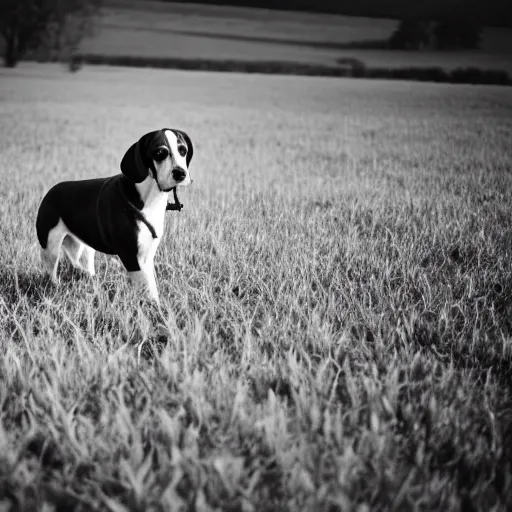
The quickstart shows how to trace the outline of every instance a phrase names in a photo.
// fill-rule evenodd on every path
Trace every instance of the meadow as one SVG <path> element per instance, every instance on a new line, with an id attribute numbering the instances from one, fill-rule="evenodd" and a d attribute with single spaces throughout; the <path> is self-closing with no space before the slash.
<path id="1" fill-rule="evenodd" d="M 229 511 L 511 510 L 512 504 L 512 155 L 512 94 L 509 88 L 436 84 L 93 67 L 71 75 L 58 65 L 23 64 L 12 70 L 0 69 L 0 409 L 0 510 Z M 179 194 L 185 210 L 168 214 L 165 237 L 155 258 L 162 308 L 161 315 L 128 285 L 123 271 L 109 256 L 97 255 L 95 278 L 84 277 L 62 259 L 59 286 L 51 286 L 42 273 L 34 224 L 38 205 L 46 190 L 60 180 L 116 175 L 125 150 L 144 133 L 166 126 L 187 130 L 196 147 L 190 168 L 195 183 Z"/>

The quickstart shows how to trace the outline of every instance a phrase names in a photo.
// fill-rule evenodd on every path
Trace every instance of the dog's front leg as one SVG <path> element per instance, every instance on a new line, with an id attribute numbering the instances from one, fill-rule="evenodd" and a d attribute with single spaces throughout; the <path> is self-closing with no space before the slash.
<path id="1" fill-rule="evenodd" d="M 154 271 L 154 268 L 152 264 L 146 264 L 141 270 L 128 272 L 129 278 L 131 282 L 135 284 L 135 286 L 140 287 L 146 289 L 152 299 L 159 305 L 159 298 Z"/>
<path id="2" fill-rule="evenodd" d="M 85 268 L 89 275 L 94 276 L 95 274 L 94 262 L 95 256 L 95 250 L 85 244 L 84 251 L 86 266 Z"/>

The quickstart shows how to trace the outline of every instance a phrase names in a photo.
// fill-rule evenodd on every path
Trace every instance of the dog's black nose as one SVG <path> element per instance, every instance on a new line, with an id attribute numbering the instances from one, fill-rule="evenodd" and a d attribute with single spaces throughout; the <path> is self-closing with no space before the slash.
<path id="1" fill-rule="evenodd" d="M 182 181 L 186 176 L 186 171 L 180 167 L 173 168 L 172 175 L 175 181 Z"/>

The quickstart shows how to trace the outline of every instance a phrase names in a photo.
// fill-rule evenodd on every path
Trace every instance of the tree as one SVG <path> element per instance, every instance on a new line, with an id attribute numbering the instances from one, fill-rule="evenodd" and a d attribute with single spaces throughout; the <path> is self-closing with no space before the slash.
<path id="1" fill-rule="evenodd" d="M 101 0 L 0 0 L 0 35 L 5 43 L 3 53 L 4 62 L 7 67 L 14 67 L 26 55 L 28 51 L 42 48 L 50 54 L 50 58 L 59 58 L 64 51 L 74 52 L 82 38 L 92 30 L 94 17 L 98 12 L 101 5 Z"/>
<path id="2" fill-rule="evenodd" d="M 470 49 L 475 49 L 479 47 L 481 39 L 481 27 L 474 23 L 469 22 L 465 23 L 446 22 L 438 24 L 435 30 L 435 48 L 443 50 Z"/>
<path id="3" fill-rule="evenodd" d="M 405 19 L 400 22 L 395 30 L 392 34 L 389 40 L 390 48 L 395 49 L 416 50 L 428 47 L 430 40 L 430 36 L 431 28 L 429 23 L 415 19 Z"/>
<path id="4" fill-rule="evenodd" d="M 467 20 L 456 22 L 449 21 L 435 22 L 429 22 L 412 19 L 407 19 L 401 21 L 389 39 L 389 46 L 393 49 L 415 50 L 426 49 L 446 50 L 475 49 L 479 47 L 481 36 L 481 27 L 477 24 Z"/>

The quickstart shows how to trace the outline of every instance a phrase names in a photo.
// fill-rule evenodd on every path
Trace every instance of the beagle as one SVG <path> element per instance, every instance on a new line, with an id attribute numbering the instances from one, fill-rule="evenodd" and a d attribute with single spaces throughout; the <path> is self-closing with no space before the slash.
<path id="1" fill-rule="evenodd" d="M 119 256 L 132 282 L 148 289 L 151 298 L 158 303 L 159 299 L 154 270 L 154 257 L 164 231 L 166 209 L 180 210 L 182 206 L 177 199 L 176 187 L 189 185 L 191 181 L 188 168 L 193 155 L 193 145 L 188 135 L 183 131 L 164 128 L 145 135 L 128 149 L 120 164 L 121 173 L 111 177 L 58 183 L 47 192 L 39 207 L 36 223 L 37 236 L 41 247 L 42 262 L 53 281 L 57 282 L 57 269 L 61 245 L 74 266 L 94 275 L 94 259 L 95 251 Z M 168 194 L 172 190 L 176 201 L 174 205 L 168 203 Z M 79 262 L 83 255 L 85 260 L 85 266 Z"/>

